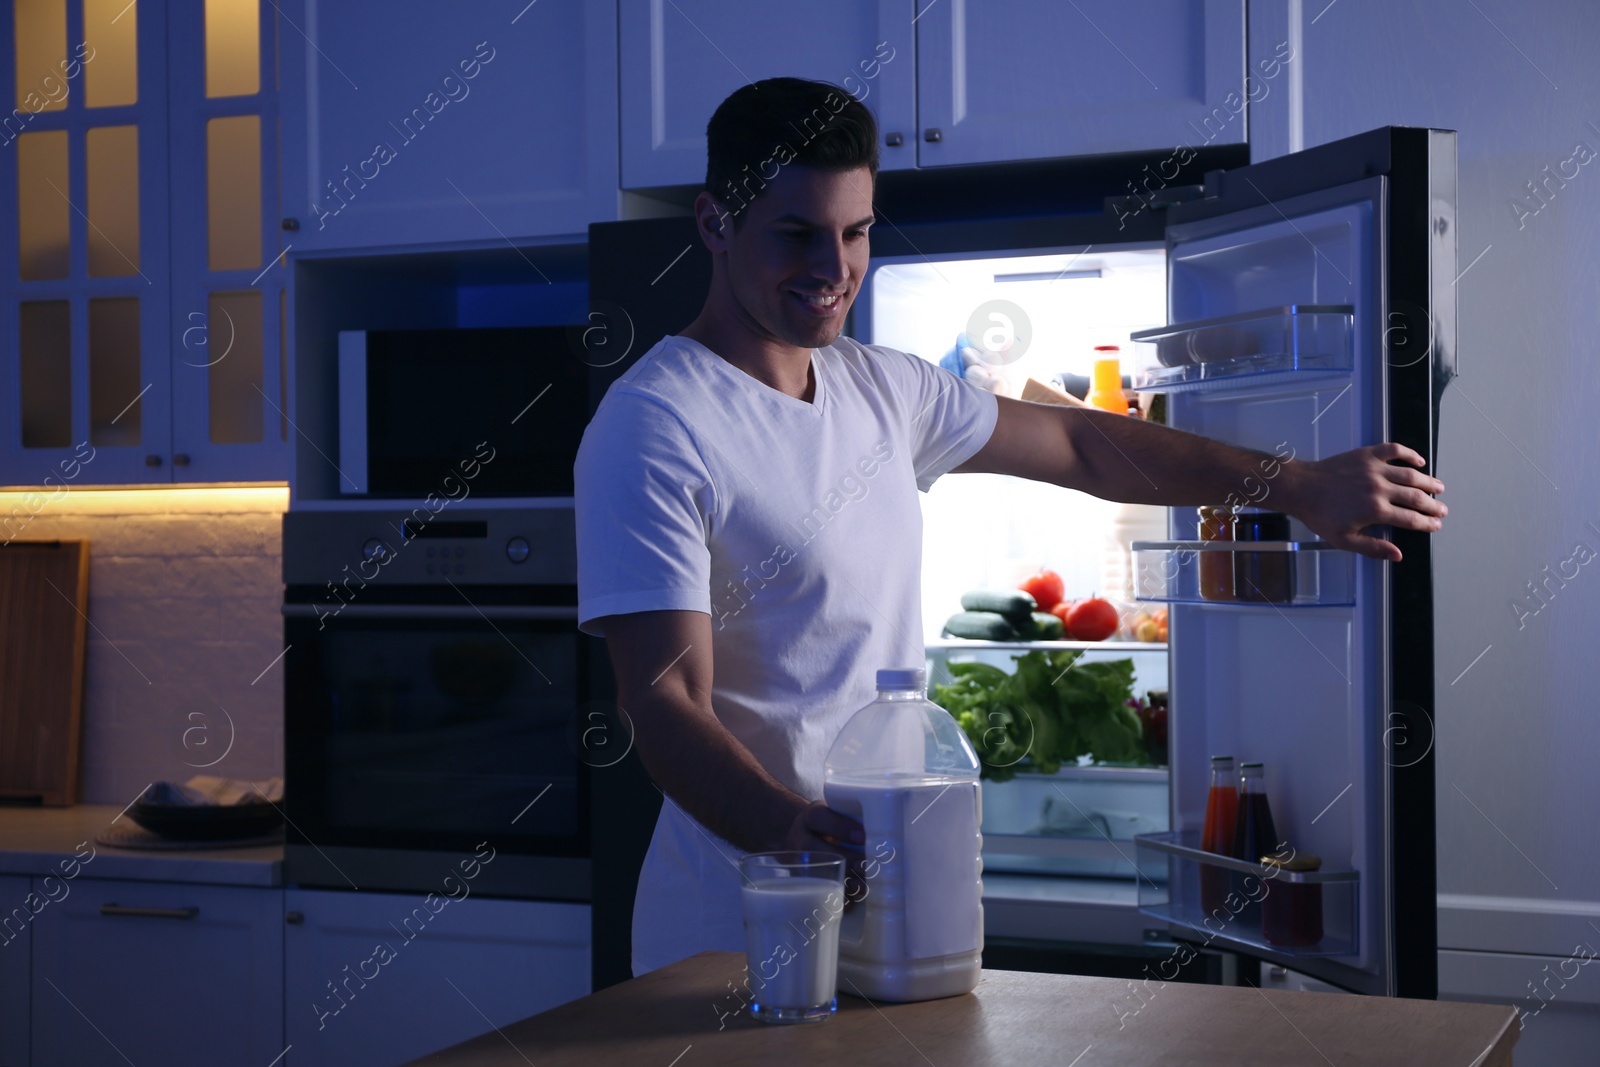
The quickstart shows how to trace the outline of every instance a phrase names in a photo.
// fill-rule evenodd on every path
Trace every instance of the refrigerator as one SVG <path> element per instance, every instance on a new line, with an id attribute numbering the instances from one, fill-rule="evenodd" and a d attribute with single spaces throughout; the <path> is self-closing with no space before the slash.
<path id="1" fill-rule="evenodd" d="M 1009 214 L 1003 167 L 964 183 L 936 211 L 898 218 L 881 185 L 871 265 L 845 331 L 863 342 L 896 346 L 938 362 L 960 332 L 994 325 L 1024 337 L 1037 362 L 1056 349 L 1065 368 L 1095 344 L 1118 344 L 1133 390 L 1161 396 L 1168 424 L 1279 456 L 1318 459 L 1361 445 L 1397 440 L 1436 464 L 1438 398 L 1455 371 L 1455 133 L 1389 126 L 1273 160 L 1206 171 L 1198 182 L 1173 165 L 1173 153 L 1123 161 L 1129 180 L 1106 183 L 1104 211 L 1083 210 L 1085 188 L 1063 188 L 1057 213 L 1037 197 Z M 1195 508 L 1172 508 L 1159 528 L 1133 542 L 1129 579 L 1138 598 L 1169 609 L 1169 829 L 1135 838 L 1139 910 L 1179 942 L 1260 959 L 1358 993 L 1426 997 L 1437 995 L 1434 807 L 1432 578 L 1428 535 L 1389 531 L 1405 558 L 1395 565 L 1329 549 L 1296 522 L 1285 540 L 1257 543 L 1244 560 L 1281 579 L 1260 601 L 1202 597 L 1200 563 L 1237 554 L 1199 543 Z M 1262 762 L 1280 839 L 1322 859 L 1318 872 L 1281 874 L 1266 890 L 1299 907 L 1320 896 L 1322 938 L 1293 948 L 1263 937 L 1259 904 L 1217 920 L 1198 909 L 1203 854 L 1197 852 L 1212 754 Z M 591 226 L 590 302 L 616 330 L 616 348 L 591 362 L 602 382 L 698 313 L 710 267 L 687 218 L 667 218 Z M 1029 507 L 1041 488 L 1006 478 L 982 502 L 989 513 Z M 1266 467 L 1229 502 L 1271 511 L 1274 470 Z M 925 557 L 924 610 L 930 635 L 944 607 L 930 602 L 935 567 Z M 1093 298 L 1072 294 L 1078 281 L 1093 282 Z M 941 175 L 898 177 L 936 187 Z"/>

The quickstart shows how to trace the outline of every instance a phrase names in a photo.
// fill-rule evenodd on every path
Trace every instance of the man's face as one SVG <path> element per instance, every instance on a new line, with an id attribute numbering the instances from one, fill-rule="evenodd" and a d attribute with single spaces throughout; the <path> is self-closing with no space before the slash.
<path id="1" fill-rule="evenodd" d="M 746 326 L 762 336 L 807 349 L 829 345 L 839 336 L 847 313 L 858 292 L 869 258 L 868 228 L 872 222 L 873 177 L 866 166 L 850 171 L 826 171 L 800 165 L 787 165 L 743 211 L 739 228 L 725 230 L 729 282 Z"/>

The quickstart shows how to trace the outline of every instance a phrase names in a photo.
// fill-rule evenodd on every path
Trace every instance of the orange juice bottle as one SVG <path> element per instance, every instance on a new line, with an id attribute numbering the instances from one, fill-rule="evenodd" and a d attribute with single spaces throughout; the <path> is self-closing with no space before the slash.
<path id="1" fill-rule="evenodd" d="M 1129 402 L 1121 386 L 1120 349 L 1116 345 L 1095 346 L 1097 355 L 1093 365 L 1092 385 L 1085 401 L 1091 406 L 1120 414 L 1128 414 Z"/>

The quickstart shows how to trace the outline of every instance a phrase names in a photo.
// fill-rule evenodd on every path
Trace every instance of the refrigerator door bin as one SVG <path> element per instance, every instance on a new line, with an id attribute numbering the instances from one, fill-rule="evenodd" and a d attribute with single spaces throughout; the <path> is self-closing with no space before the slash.
<path id="1" fill-rule="evenodd" d="M 1355 555 L 1320 541 L 1134 541 L 1132 546 L 1136 600 L 1245 607 L 1334 607 L 1355 605 Z M 1220 589 L 1217 583 L 1212 558 L 1227 559 Z"/>
<path id="2" fill-rule="evenodd" d="M 1168 392 L 1216 389 L 1259 385 L 1264 377 L 1304 379 L 1350 374 L 1352 366 L 1353 305 L 1296 305 L 1228 315 L 1131 333 L 1136 353 L 1133 389 Z"/>
<path id="3" fill-rule="evenodd" d="M 1284 871 L 1202 851 L 1198 831 L 1173 831 L 1136 836 L 1140 912 L 1194 932 L 1208 943 L 1216 939 L 1282 957 L 1319 957 L 1352 956 L 1359 952 L 1359 872 L 1352 870 Z M 1321 939 L 1311 944 L 1291 945 L 1269 941 L 1263 934 L 1263 910 L 1300 908 L 1320 896 Z M 1210 908 L 1202 905 L 1203 880 L 1215 886 Z M 1275 893 L 1279 900 L 1268 902 Z"/>

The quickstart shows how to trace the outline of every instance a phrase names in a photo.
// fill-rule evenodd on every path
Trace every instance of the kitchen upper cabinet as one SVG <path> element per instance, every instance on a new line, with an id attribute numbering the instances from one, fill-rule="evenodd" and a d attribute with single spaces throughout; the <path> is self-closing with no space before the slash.
<path id="1" fill-rule="evenodd" d="M 1058 4 L 1008 0 L 919 0 L 923 12 L 917 22 L 918 160 L 923 167 L 1246 142 L 1245 7 L 1243 0 L 1084 0 Z"/>
<path id="2" fill-rule="evenodd" d="M 169 25 L 172 203 L 171 360 L 173 481 L 182 482 L 285 480 L 290 462 L 287 384 L 285 238 L 279 223 L 278 51 L 290 33 L 273 5 L 256 0 L 206 0 L 201 17 L 171 18 Z"/>
<path id="3" fill-rule="evenodd" d="M 128 1062 L 176 1067 L 272 1063 L 284 1050 L 282 891 L 256 888 L 79 879 L 62 883 L 70 892 L 42 908 L 32 923 L 32 1063 L 42 1065 L 70 1064 L 74 1067 L 124 1067 Z M 47 888 L 36 878 L 33 891 L 45 897 Z"/>
<path id="4" fill-rule="evenodd" d="M 30 901 L 31 883 L 30 878 L 19 876 L 0 876 L 0 1067 L 26 1067 L 29 1063 L 29 1018 L 31 998 L 30 960 L 31 956 L 31 919 L 39 898 Z"/>
<path id="5" fill-rule="evenodd" d="M 792 76 L 831 82 L 864 103 L 879 120 L 881 169 L 915 167 L 915 10 L 913 0 L 819 0 L 801 5 L 751 4 L 744 0 L 620 0 L 622 185 L 627 188 L 704 183 L 706 167 L 705 128 L 716 106 L 738 87 L 772 76 Z"/>
<path id="6" fill-rule="evenodd" d="M 283 111 L 284 190 L 282 212 L 289 240 L 297 251 L 478 241 L 496 245 L 533 236 L 586 233 L 588 223 L 617 218 L 617 67 L 615 3 L 563 2 L 453 5 L 447 9 L 429 0 L 322 3 L 299 0 L 282 4 L 297 30 L 284 32 Z"/>
<path id="7" fill-rule="evenodd" d="M 216 0 L 170 7 L 158 0 L 37 0 L 14 6 L 14 34 L 2 44 L 0 99 L 13 98 L 0 135 L 14 157 L 0 171 L 0 484 L 63 487 L 90 484 L 282 481 L 289 461 L 282 323 L 285 307 L 278 206 L 277 48 L 284 31 L 275 7 L 259 0 Z"/>
<path id="8" fill-rule="evenodd" d="M 131 9 L 98 0 L 41 0 L 7 6 L 0 18 L 12 33 L 0 34 L 0 144 L 8 153 L 0 163 L 0 483 L 18 485 L 149 482 L 170 480 L 168 115 L 166 89 L 165 4 L 144 2 Z"/>
<path id="9" fill-rule="evenodd" d="M 354 893 L 292 889 L 286 892 L 285 991 L 288 1067 L 389 1067 L 582 996 L 590 991 L 590 922 L 588 905 L 449 896 L 472 884 L 452 876 L 445 866 L 437 894 Z"/>

